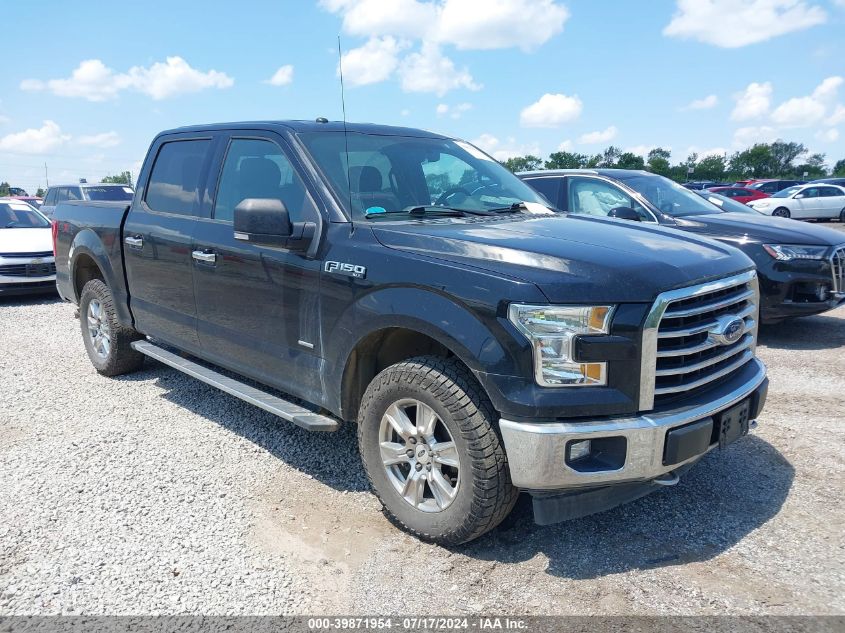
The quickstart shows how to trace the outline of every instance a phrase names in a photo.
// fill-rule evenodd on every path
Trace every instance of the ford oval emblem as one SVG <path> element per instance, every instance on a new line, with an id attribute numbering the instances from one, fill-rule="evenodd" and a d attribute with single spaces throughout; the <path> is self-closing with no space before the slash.
<path id="1" fill-rule="evenodd" d="M 730 345 L 737 342 L 743 335 L 746 327 L 743 319 L 738 317 L 728 315 L 719 319 L 717 323 L 710 332 L 710 338 L 721 345 Z"/>

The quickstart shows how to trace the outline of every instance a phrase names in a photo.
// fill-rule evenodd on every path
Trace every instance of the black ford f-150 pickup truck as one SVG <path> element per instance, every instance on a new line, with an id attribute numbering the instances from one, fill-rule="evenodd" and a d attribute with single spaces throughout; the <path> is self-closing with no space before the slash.
<path id="1" fill-rule="evenodd" d="M 138 369 L 147 355 L 310 430 L 332 431 L 344 422 L 357 422 L 360 453 L 373 488 L 393 521 L 422 538 L 450 544 L 468 541 L 495 527 L 510 511 L 521 489 L 533 495 L 536 521 L 547 523 L 603 510 L 678 481 L 678 476 L 711 449 L 724 446 L 746 433 L 763 406 L 767 387 L 765 368 L 755 356 L 759 289 L 752 261 L 731 246 L 656 226 L 550 212 L 544 199 L 475 146 L 417 129 L 318 122 L 257 122 L 183 128 L 161 133 L 149 148 L 131 204 L 80 202 L 59 204 L 53 219 L 59 293 L 79 306 L 82 335 L 92 363 L 102 375 L 115 375 Z"/>

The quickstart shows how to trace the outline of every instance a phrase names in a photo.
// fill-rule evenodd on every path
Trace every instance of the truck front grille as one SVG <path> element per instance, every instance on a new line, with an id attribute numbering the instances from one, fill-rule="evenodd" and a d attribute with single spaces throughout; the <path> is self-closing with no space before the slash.
<path id="1" fill-rule="evenodd" d="M 759 294 L 756 274 L 752 271 L 737 276 L 661 294 L 655 303 L 647 320 L 643 341 L 642 387 L 640 401 L 641 409 L 646 410 L 663 403 L 707 388 L 728 377 L 753 359 L 756 343 Z M 725 336 L 728 330 L 734 336 Z"/>
<path id="2" fill-rule="evenodd" d="M 841 246 L 835 250 L 831 258 L 832 278 L 833 293 L 845 293 L 845 246 Z"/>
<path id="3" fill-rule="evenodd" d="M 46 263 L 32 264 L 16 264 L 0 265 L 0 276 L 19 277 L 43 277 L 56 274 L 56 268 L 55 263 L 51 262 Z"/>

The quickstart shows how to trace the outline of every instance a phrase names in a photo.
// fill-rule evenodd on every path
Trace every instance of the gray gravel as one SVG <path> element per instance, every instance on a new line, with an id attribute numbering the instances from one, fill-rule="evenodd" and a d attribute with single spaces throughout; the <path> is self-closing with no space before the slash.
<path id="1" fill-rule="evenodd" d="M 440 613 L 588 614 L 845 613 L 844 452 L 845 309 L 763 330 L 760 353 L 770 368 L 771 396 L 757 432 L 720 454 L 710 454 L 675 487 L 607 513 L 552 527 L 533 526 L 527 502 L 497 531 L 470 545 L 451 550 L 423 544 L 397 531 L 384 519 L 366 487 L 351 427 L 330 435 L 310 434 L 163 366 L 150 362 L 142 372 L 116 380 L 98 377 L 85 356 L 72 306 L 51 299 L 0 299 L 0 614 L 221 614 Z"/>

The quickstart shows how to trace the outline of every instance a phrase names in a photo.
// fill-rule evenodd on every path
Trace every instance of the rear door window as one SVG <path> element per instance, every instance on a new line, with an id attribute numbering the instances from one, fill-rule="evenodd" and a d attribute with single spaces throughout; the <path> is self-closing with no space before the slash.
<path id="1" fill-rule="evenodd" d="M 48 192 L 44 200 L 43 205 L 48 206 L 54 206 L 56 203 L 57 191 L 55 188 L 51 188 Z"/>
<path id="2" fill-rule="evenodd" d="M 563 178 L 547 177 L 539 177 L 525 180 L 529 185 L 539 192 L 549 201 L 552 206 L 556 207 L 560 207 L 560 186 Z"/>
<path id="3" fill-rule="evenodd" d="M 195 215 L 199 205 L 199 192 L 202 171 L 211 146 L 211 139 L 171 141 L 161 146 L 152 169 L 145 197 L 146 204 L 153 211 L 184 215 Z"/>

